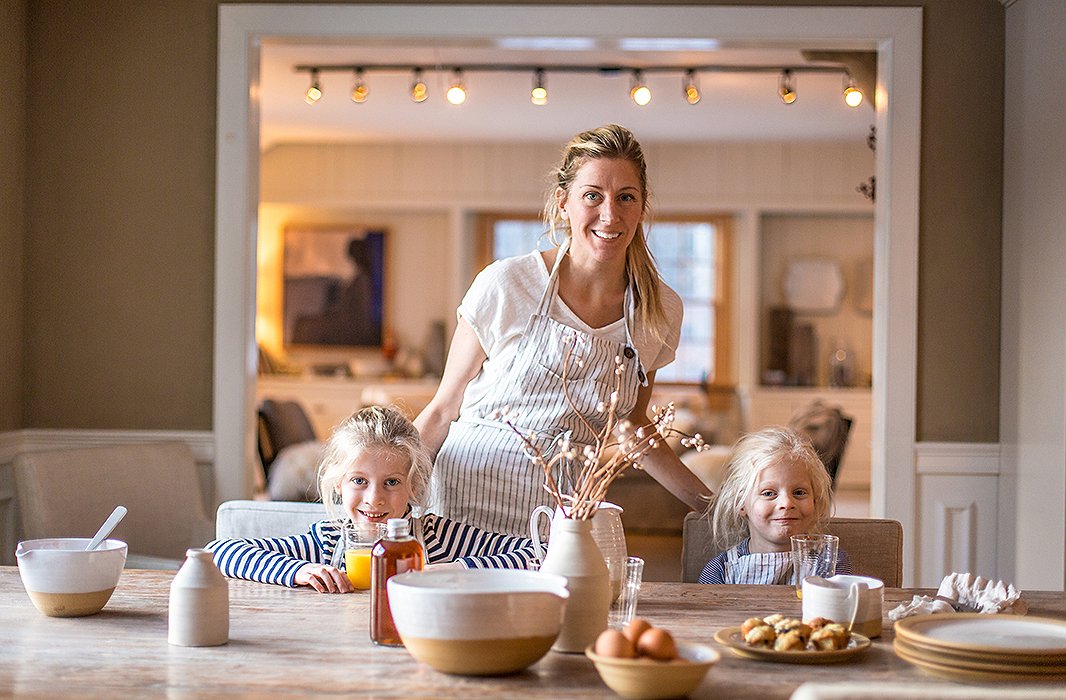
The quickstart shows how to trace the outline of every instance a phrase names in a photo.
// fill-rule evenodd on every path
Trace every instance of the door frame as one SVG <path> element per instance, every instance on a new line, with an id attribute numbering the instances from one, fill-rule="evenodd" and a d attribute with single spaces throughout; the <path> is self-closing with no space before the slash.
<path id="1" fill-rule="evenodd" d="M 216 497 L 220 500 L 249 497 L 254 482 L 256 243 L 259 197 L 258 102 L 259 48 L 265 40 L 276 39 L 404 36 L 424 40 L 507 36 L 584 35 L 583 28 L 595 26 L 597 37 L 631 37 L 636 26 L 642 36 L 705 38 L 709 27 L 722 42 L 871 50 L 878 51 L 876 124 L 878 139 L 875 173 L 878 186 L 875 208 L 871 515 L 899 520 L 904 528 L 905 585 L 911 585 L 917 570 L 915 469 L 918 245 L 922 8 L 849 7 L 671 6 L 668 13 L 658 6 L 439 5 L 250 5 L 219 5 L 213 420 Z M 563 9 L 568 19 L 564 26 L 556 20 Z"/>

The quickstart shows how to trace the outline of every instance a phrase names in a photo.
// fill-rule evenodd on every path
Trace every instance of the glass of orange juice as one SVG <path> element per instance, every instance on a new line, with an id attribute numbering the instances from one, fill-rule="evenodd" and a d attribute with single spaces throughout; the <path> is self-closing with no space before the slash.
<path id="1" fill-rule="evenodd" d="M 346 572 L 353 586 L 358 590 L 369 590 L 371 586 L 371 550 L 374 544 L 386 534 L 386 523 L 364 522 L 348 522 L 344 523 L 343 530 L 343 545 L 345 549 L 345 566 Z"/>

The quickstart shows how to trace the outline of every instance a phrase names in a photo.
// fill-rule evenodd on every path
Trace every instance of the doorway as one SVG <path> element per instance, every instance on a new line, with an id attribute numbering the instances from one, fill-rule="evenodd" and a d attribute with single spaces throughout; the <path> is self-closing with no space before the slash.
<path id="1" fill-rule="evenodd" d="M 722 42 L 801 45 L 815 43 L 826 48 L 877 50 L 879 70 L 876 122 L 879 144 L 876 160 L 878 195 L 875 211 L 873 409 L 871 515 L 901 520 L 906 536 L 905 551 L 915 553 L 914 450 L 916 383 L 918 177 L 919 173 L 921 17 L 920 8 L 672 7 L 668 13 L 653 6 L 567 8 L 568 27 L 558 26 L 559 6 L 366 6 L 248 5 L 219 7 L 218 161 L 217 172 L 214 417 L 216 490 L 219 499 L 242 498 L 251 493 L 254 461 L 255 307 L 255 250 L 258 201 L 258 120 L 255 90 L 258 78 L 258 46 L 272 38 L 403 36 L 435 40 L 502 36 L 579 35 L 581 27 L 596 26 L 598 36 L 628 37 L 639 26 L 641 36 L 701 38 L 712 32 Z M 913 576 L 913 561 L 904 567 Z"/>

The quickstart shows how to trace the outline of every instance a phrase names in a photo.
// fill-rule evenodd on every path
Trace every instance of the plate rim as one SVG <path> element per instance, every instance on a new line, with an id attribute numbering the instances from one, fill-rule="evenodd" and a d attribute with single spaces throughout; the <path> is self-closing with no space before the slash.
<path id="1" fill-rule="evenodd" d="M 1014 676 L 1019 675 L 1030 675 L 1042 677 L 1066 678 L 1066 667 L 1060 664 L 1038 665 L 1020 665 L 1007 662 L 968 657 L 948 657 L 940 656 L 935 653 L 911 646 L 907 640 L 897 637 L 893 642 L 893 651 L 902 658 L 909 656 L 931 663 L 962 669 L 971 669 L 983 672 L 1000 672 L 1006 675 Z"/>
<path id="2" fill-rule="evenodd" d="M 1061 682 L 1063 675 L 1016 673 L 994 670 L 979 670 L 964 668 L 909 654 L 901 654 L 894 646 L 894 651 L 899 658 L 912 665 L 924 671 L 936 676 L 953 680 L 1011 681 Z"/>
<path id="3" fill-rule="evenodd" d="M 1059 657 L 1066 656 L 1066 635 L 1062 646 L 1054 647 L 1009 647 L 976 643 L 947 641 L 930 636 L 915 628 L 928 624 L 963 622 L 970 620 L 979 620 L 983 622 L 993 622 L 1025 624 L 1049 624 L 1066 630 L 1066 620 L 1037 616 L 1019 616 L 1015 615 L 1001 616 L 982 613 L 938 613 L 913 616 L 896 621 L 894 625 L 895 635 L 914 640 L 933 647 L 1021 657 Z"/>
<path id="4" fill-rule="evenodd" d="M 760 660 L 786 663 L 805 664 L 833 663 L 851 658 L 863 652 L 871 646 L 871 640 L 863 635 L 852 631 L 849 646 L 844 649 L 824 651 L 783 651 L 749 646 L 741 640 L 732 639 L 733 635 L 740 635 L 740 626 L 721 628 L 714 636 L 716 642 L 731 649 L 736 655 Z"/>

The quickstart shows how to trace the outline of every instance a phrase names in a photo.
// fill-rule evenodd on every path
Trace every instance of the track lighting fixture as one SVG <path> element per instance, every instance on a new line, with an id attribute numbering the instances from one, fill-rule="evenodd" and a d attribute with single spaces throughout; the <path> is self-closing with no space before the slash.
<path id="1" fill-rule="evenodd" d="M 705 65 L 673 66 L 663 65 L 634 68 L 626 66 L 578 65 L 469 64 L 450 68 L 452 77 L 445 95 L 450 104 L 463 104 L 468 96 L 463 72 L 493 73 L 504 72 L 525 72 L 533 77 L 529 100 L 535 105 L 542 106 L 548 103 L 547 72 L 609 76 L 630 75 L 629 96 L 638 107 L 650 104 L 653 95 L 645 80 L 645 73 L 668 73 L 682 76 L 682 95 L 688 104 L 697 105 L 703 97 L 699 82 L 701 73 L 722 74 L 756 74 L 775 73 L 779 75 L 778 94 L 784 104 L 793 104 L 797 98 L 794 76 L 800 72 L 843 75 L 844 81 L 844 100 L 850 107 L 857 107 L 864 97 L 845 67 L 821 65 Z M 306 103 L 315 104 L 323 95 L 319 73 L 344 71 L 353 76 L 350 98 L 355 103 L 365 103 L 370 95 L 366 74 L 373 72 L 410 73 L 411 80 L 408 94 L 413 102 L 420 103 L 426 101 L 429 93 L 423 68 L 401 64 L 365 64 L 295 65 L 295 71 L 310 73 L 310 83 L 304 94 Z"/>
<path id="2" fill-rule="evenodd" d="M 857 87 L 854 81 L 849 75 L 846 79 L 846 85 L 843 94 L 844 102 L 850 107 L 854 108 L 859 106 L 863 99 L 863 94 Z"/>
<path id="3" fill-rule="evenodd" d="M 783 103 L 787 105 L 795 102 L 797 98 L 797 93 L 793 84 L 791 71 L 786 69 L 781 74 L 778 93 Z"/>
<path id="4" fill-rule="evenodd" d="M 531 91 L 531 102 L 535 105 L 541 106 L 547 104 L 548 100 L 548 93 L 545 82 L 544 70 L 539 68 L 534 73 L 533 87 Z"/>
<path id="5" fill-rule="evenodd" d="M 311 82 L 305 93 L 305 102 L 311 105 L 315 104 L 322 96 L 322 92 L 319 80 L 319 75 L 317 70 L 311 70 Z"/>
<path id="6" fill-rule="evenodd" d="M 695 69 L 687 69 L 683 87 L 683 93 L 688 103 L 695 106 L 701 99 L 701 94 L 698 85 L 698 81 Z"/>
<path id="7" fill-rule="evenodd" d="M 462 71 L 458 68 L 454 70 L 452 83 L 447 91 L 446 95 L 447 101 L 454 105 L 462 104 L 466 99 L 467 95 Z"/>
<path id="8" fill-rule="evenodd" d="M 412 80 L 409 93 L 412 100 L 417 103 L 422 103 L 428 98 L 428 89 L 426 83 L 424 82 L 422 70 L 419 68 L 414 68 L 412 74 Z"/>
<path id="9" fill-rule="evenodd" d="M 355 71 L 355 76 L 353 86 L 351 93 L 351 100 L 356 103 L 364 103 L 367 99 L 369 92 L 368 87 L 364 78 L 364 70 L 360 68 Z"/>
<path id="10" fill-rule="evenodd" d="M 640 106 L 645 106 L 649 104 L 652 98 L 652 94 L 650 88 L 644 83 L 643 74 L 641 70 L 635 70 L 631 81 L 630 96 L 634 103 Z"/>

